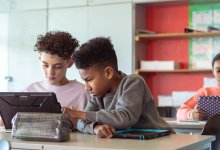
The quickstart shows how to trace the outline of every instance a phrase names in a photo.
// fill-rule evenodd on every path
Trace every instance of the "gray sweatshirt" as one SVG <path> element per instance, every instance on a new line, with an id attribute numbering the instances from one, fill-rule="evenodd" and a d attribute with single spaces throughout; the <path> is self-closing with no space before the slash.
<path id="1" fill-rule="evenodd" d="M 93 97 L 89 100 L 85 109 L 86 115 L 86 120 L 79 120 L 77 123 L 77 129 L 82 132 L 92 134 L 94 134 L 93 129 L 95 123 L 102 124 L 107 124 L 117 129 L 141 128 L 158 129 L 167 129 L 174 133 L 172 129 L 160 116 L 156 108 L 155 102 L 149 89 L 146 84 L 144 79 L 138 75 L 126 75 L 121 73 L 123 79 L 119 85 L 115 93 L 107 93 L 101 98 Z"/>

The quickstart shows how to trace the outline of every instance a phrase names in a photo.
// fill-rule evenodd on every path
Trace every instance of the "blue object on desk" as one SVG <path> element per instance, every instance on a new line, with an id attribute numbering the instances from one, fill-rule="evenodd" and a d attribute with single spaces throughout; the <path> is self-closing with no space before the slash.
<path id="1" fill-rule="evenodd" d="M 168 130 L 152 129 L 140 129 L 134 128 L 132 129 L 122 130 L 118 130 L 113 134 L 113 138 L 119 138 L 134 139 L 145 140 L 154 138 L 168 135 L 170 134 L 170 131 Z"/>

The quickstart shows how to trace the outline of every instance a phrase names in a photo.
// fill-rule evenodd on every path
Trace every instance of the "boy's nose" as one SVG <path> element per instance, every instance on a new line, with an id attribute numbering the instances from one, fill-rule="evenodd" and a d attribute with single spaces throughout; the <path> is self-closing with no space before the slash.
<path id="1" fill-rule="evenodd" d="M 49 75 L 54 75 L 54 69 L 51 67 L 49 67 L 48 71 Z"/>
<path id="2" fill-rule="evenodd" d="M 87 82 L 85 85 L 85 90 L 90 91 L 91 91 L 91 87 Z"/>

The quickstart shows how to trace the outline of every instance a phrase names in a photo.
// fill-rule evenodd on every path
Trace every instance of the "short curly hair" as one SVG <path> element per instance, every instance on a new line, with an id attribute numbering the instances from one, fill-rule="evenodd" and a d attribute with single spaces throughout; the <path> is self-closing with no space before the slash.
<path id="1" fill-rule="evenodd" d="M 212 62 L 212 68 L 214 68 L 214 63 L 219 60 L 220 60 L 220 53 L 218 53 L 213 57 Z"/>
<path id="2" fill-rule="evenodd" d="M 75 51 L 73 55 L 73 58 L 75 62 L 76 67 L 79 69 L 87 69 L 93 67 L 104 67 L 109 66 L 113 67 L 117 72 L 118 68 L 117 59 L 116 53 L 112 44 L 110 38 L 101 37 L 97 37 L 97 38 L 92 39 L 85 43 L 81 45 L 81 46 L 78 51 Z"/>
<path id="3" fill-rule="evenodd" d="M 65 60 L 70 59 L 72 56 L 75 50 L 79 45 L 78 40 L 77 40 L 71 36 L 71 34 L 67 32 L 57 31 L 51 31 L 49 32 L 48 32 L 44 35 L 39 35 L 37 39 L 37 41 L 34 47 L 34 50 L 39 52 L 39 53 L 43 52 L 54 55 L 57 55 Z"/>

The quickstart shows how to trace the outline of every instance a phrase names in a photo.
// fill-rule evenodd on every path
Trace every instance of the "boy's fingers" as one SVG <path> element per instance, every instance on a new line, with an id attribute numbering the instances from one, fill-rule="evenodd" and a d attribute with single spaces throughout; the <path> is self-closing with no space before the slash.
<path id="1" fill-rule="evenodd" d="M 111 133 L 113 134 L 115 132 L 115 128 L 114 128 L 110 126 Z"/>
<path id="2" fill-rule="evenodd" d="M 100 138 L 104 138 L 106 136 L 101 132 L 103 131 L 99 131 L 98 134 Z"/>
<path id="3" fill-rule="evenodd" d="M 106 129 L 108 133 L 107 137 L 109 138 L 113 136 L 112 131 L 110 126 L 107 126 Z"/>
<path id="4" fill-rule="evenodd" d="M 196 105 L 195 104 L 194 109 L 197 109 L 198 107 L 198 105 Z"/>
<path id="5" fill-rule="evenodd" d="M 94 129 L 94 131 L 98 137 L 107 138 L 111 138 L 113 136 L 113 132 L 115 132 L 115 129 L 112 127 L 108 125 L 97 125 Z"/>
<path id="6" fill-rule="evenodd" d="M 106 126 L 103 126 L 101 130 L 105 138 L 109 137 L 111 134 L 111 132 L 109 128 L 107 127 L 109 126 L 104 125 Z"/>

